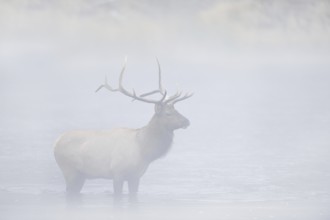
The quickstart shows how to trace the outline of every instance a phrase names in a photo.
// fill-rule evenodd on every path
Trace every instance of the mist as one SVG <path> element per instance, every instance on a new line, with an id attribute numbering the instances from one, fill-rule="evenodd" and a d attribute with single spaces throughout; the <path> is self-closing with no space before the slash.
<path id="1" fill-rule="evenodd" d="M 2 219 L 119 219 L 301 219 L 325 220 L 330 218 L 329 206 L 330 202 L 330 101 L 330 3 L 325 0 L 289 0 L 285 1 L 251 0 L 228 1 L 224 0 L 190 1 L 76 0 L 72 1 L 32 0 L 1 0 L 0 5 L 0 215 Z M 102 130 L 120 127 L 139 128 L 146 125 L 155 111 L 152 105 L 129 99 L 121 94 L 104 91 L 95 92 L 107 76 L 109 83 L 115 87 L 126 55 L 128 59 L 124 83 L 127 88 L 140 94 L 157 88 L 157 58 L 161 65 L 164 86 L 170 95 L 177 91 L 194 92 L 194 96 L 177 104 L 176 109 L 190 120 L 191 124 L 186 130 L 176 130 L 173 146 L 166 156 L 152 163 L 142 178 L 137 201 L 132 204 L 126 196 L 118 204 L 114 200 L 111 180 L 90 180 L 85 183 L 79 202 L 72 204 L 66 200 L 64 179 L 53 155 L 54 143 L 62 133 L 72 130 Z"/>

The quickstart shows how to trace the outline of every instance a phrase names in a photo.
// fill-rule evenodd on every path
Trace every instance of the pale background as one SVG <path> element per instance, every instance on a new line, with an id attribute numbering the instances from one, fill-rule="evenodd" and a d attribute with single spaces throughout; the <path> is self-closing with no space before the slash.
<path id="1" fill-rule="evenodd" d="M 221 0 L 191 1 L 157 0 L 57 0 L 0 0 L 0 215 L 7 219 L 42 219 L 50 213 L 53 219 L 95 218 L 112 219 L 122 218 L 159 219 L 302 219 L 325 220 L 330 218 L 330 86 L 330 2 L 325 0 L 243 0 L 231 1 Z M 83 190 L 83 201 L 75 212 L 68 211 L 64 193 L 64 182 L 53 157 L 52 147 L 59 134 L 74 129 L 109 129 L 120 126 L 141 127 L 147 123 L 153 112 L 153 106 L 131 100 L 119 94 L 112 94 L 106 91 L 94 92 L 107 75 L 111 84 L 115 86 L 126 54 L 129 58 L 125 80 L 126 88 L 134 88 L 138 92 L 144 92 L 157 87 L 157 56 L 162 65 L 164 84 L 172 94 L 178 89 L 195 93 L 193 97 L 177 105 L 177 109 L 192 121 L 189 129 L 177 131 L 172 150 L 165 158 L 154 162 L 142 180 L 139 198 L 139 210 L 131 210 L 122 204 L 124 211 L 117 212 L 112 201 L 112 181 L 97 180 L 87 182 Z"/>

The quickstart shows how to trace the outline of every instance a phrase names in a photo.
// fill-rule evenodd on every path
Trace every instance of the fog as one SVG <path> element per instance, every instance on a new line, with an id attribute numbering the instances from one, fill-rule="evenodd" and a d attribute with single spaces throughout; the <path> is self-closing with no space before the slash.
<path id="1" fill-rule="evenodd" d="M 0 0 L 0 219 L 7 219 L 236 219 L 301 219 L 325 220 L 330 218 L 330 148 L 330 3 L 325 0 L 236 0 L 177 1 L 125 0 L 32 0 Z M 122 127 L 138 128 L 146 125 L 152 116 L 154 109 L 152 105 L 133 100 L 120 94 L 107 91 L 94 92 L 104 81 L 104 76 L 115 87 L 126 55 L 128 59 L 124 85 L 140 94 L 157 88 L 157 57 L 162 67 L 163 83 L 169 94 L 174 94 L 178 89 L 184 92 L 194 92 L 194 96 L 177 104 L 176 109 L 191 121 L 190 127 L 175 132 L 174 144 L 167 156 L 152 163 L 142 178 L 137 201 L 133 203 L 125 196 L 119 204 L 113 200 L 112 180 L 90 180 L 86 182 L 79 201 L 74 204 L 66 200 L 64 179 L 53 155 L 53 144 L 62 133 L 72 130 L 101 130 Z"/>

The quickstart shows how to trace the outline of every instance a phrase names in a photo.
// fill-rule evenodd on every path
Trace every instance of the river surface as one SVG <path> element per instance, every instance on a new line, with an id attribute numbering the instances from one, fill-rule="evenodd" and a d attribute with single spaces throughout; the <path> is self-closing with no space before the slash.
<path id="1" fill-rule="evenodd" d="M 278 219 L 328 219 L 330 215 L 328 207 L 330 203 L 329 146 L 329 114 L 321 109 L 329 105 L 314 99 L 317 95 L 310 97 L 306 96 L 309 102 L 297 100 L 297 95 L 291 102 L 286 97 L 297 93 L 287 87 L 276 96 L 284 99 L 260 105 L 260 99 L 255 100 L 259 92 L 249 89 L 239 93 L 232 93 L 230 87 L 241 82 L 233 78 L 227 86 L 221 87 L 225 95 L 219 95 L 218 101 L 224 104 L 220 106 L 214 100 L 215 96 L 207 97 L 206 91 L 201 91 L 203 95 L 195 94 L 187 104 L 178 105 L 178 109 L 182 108 L 193 124 L 187 129 L 177 131 L 172 149 L 167 156 L 152 163 L 142 179 L 137 201 L 132 202 L 125 195 L 122 201 L 113 201 L 111 180 L 90 180 L 86 182 L 79 200 L 73 203 L 67 200 L 65 194 L 65 183 L 53 155 L 53 144 L 64 131 L 78 128 L 87 129 L 104 129 L 110 122 L 99 118 L 108 114 L 107 109 L 85 106 L 85 100 L 67 100 L 60 96 L 40 103 L 38 99 L 28 102 L 22 99 L 24 92 L 14 93 L 6 96 L 12 99 L 12 105 L 19 104 L 18 109 L 3 110 L 0 140 L 0 212 L 3 219 L 82 219 L 98 218 L 103 219 L 207 219 Z M 132 122 L 120 114 L 125 110 L 111 109 L 119 118 L 113 123 L 142 124 L 152 113 L 148 105 L 129 102 L 123 105 L 146 109 L 147 113 L 141 110 L 142 118 Z M 326 91 L 322 81 L 314 80 L 319 90 Z M 192 107 L 198 103 L 202 103 L 208 108 L 199 110 Z M 111 95 L 104 93 L 94 103 L 103 98 L 110 99 Z M 273 91 L 272 81 L 266 91 Z M 244 94 L 251 99 L 247 103 L 243 98 Z M 310 101 L 315 103 L 307 110 L 302 108 L 311 105 Z M 298 93 L 304 94 L 309 93 L 301 89 Z M 67 108 L 69 113 L 60 112 Z M 51 106 L 43 107 L 46 102 Z M 282 106 L 291 106 L 289 110 Z M 133 111 L 127 110 L 130 114 L 134 115 Z M 24 110 L 19 108 L 31 106 Z M 58 100 L 62 100 L 59 104 L 55 104 Z M 105 115 L 97 116 L 99 112 Z M 329 94 L 323 93 L 324 98 Z M 191 106 L 193 110 L 189 113 Z M 75 111 L 80 108 L 84 110 Z"/>

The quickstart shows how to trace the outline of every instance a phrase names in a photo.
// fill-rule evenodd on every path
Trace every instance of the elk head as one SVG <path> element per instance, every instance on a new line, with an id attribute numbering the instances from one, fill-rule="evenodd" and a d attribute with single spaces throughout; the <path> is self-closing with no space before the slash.
<path id="1" fill-rule="evenodd" d="M 175 109 L 174 104 L 180 101 L 182 101 L 192 96 L 194 93 L 187 93 L 184 95 L 182 95 L 182 92 L 176 92 L 174 95 L 170 96 L 167 95 L 167 91 L 163 88 L 162 84 L 161 69 L 158 59 L 157 58 L 159 82 L 158 80 L 159 88 L 150 92 L 144 93 L 138 96 L 133 88 L 132 92 L 131 92 L 124 88 L 122 84 L 124 74 L 127 62 L 127 56 L 125 59 L 124 65 L 120 74 L 119 81 L 119 86 L 115 89 L 110 86 L 106 77 L 104 84 L 99 87 L 96 92 L 103 88 L 104 88 L 112 92 L 119 92 L 133 99 L 133 101 L 136 100 L 147 103 L 155 104 L 155 113 L 153 117 L 152 121 L 157 123 L 163 126 L 163 128 L 170 130 L 175 130 L 181 128 L 187 128 L 190 124 L 189 120 L 182 115 Z M 161 95 L 161 98 L 158 100 L 148 98 L 146 97 L 158 93 Z"/>

